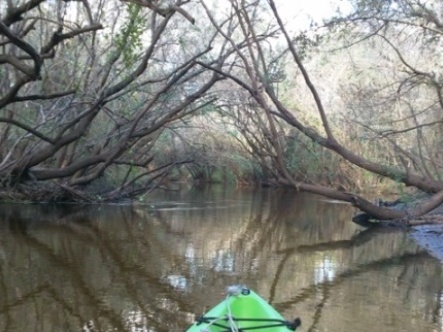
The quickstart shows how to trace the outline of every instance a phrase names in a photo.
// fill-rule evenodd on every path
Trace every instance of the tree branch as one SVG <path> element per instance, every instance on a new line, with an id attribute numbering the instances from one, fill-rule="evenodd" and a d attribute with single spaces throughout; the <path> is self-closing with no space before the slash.
<path id="1" fill-rule="evenodd" d="M 28 0 L 30 1 L 24 3 L 20 6 L 8 11 L 7 15 L 4 17 L 3 21 L 6 26 L 9 26 L 16 22 L 17 22 L 23 19 L 22 15 L 27 12 L 38 6 L 46 0 Z"/>
<path id="2" fill-rule="evenodd" d="M 0 33 L 6 36 L 15 45 L 31 56 L 34 61 L 34 66 L 32 74 L 30 75 L 31 79 L 38 79 L 40 75 L 40 71 L 42 63 L 42 60 L 38 52 L 31 45 L 15 35 L 1 20 L 0 23 Z M 26 70 L 22 70 L 20 71 L 26 72 Z"/>
<path id="3" fill-rule="evenodd" d="M 16 126 L 26 131 L 43 140 L 52 144 L 56 143 L 55 142 L 55 141 L 32 128 L 27 125 L 17 121 L 11 118 L 8 118 L 0 117 L 0 123 L 8 123 Z"/>

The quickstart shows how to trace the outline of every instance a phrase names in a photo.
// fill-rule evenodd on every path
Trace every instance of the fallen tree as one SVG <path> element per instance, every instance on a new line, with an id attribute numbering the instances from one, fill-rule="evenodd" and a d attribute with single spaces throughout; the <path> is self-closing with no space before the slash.
<path id="1" fill-rule="evenodd" d="M 419 167 L 411 168 L 407 162 L 397 165 L 382 164 L 378 161 L 373 161 L 349 149 L 337 139 L 335 133 L 338 129 L 331 126 L 330 116 L 324 106 L 319 92 L 303 62 L 294 40 L 290 36 L 273 0 L 267 2 L 287 47 L 282 53 L 288 53 L 313 100 L 321 125 L 321 129 L 313 128 L 295 114 L 302 114 L 303 110 L 291 109 L 277 96 L 272 75 L 272 66 L 282 54 L 270 60 L 267 55 L 271 52 L 268 44 L 258 39 L 264 32 L 254 20 L 256 12 L 253 5 L 240 4 L 232 0 L 231 4 L 239 25 L 244 36 L 251 36 L 247 47 L 241 50 L 236 48 L 237 66 L 244 68 L 241 76 L 207 66 L 207 68 L 233 81 L 240 87 L 249 92 L 250 97 L 257 106 L 253 112 L 256 117 L 262 119 L 260 129 L 266 133 L 267 147 L 263 148 L 262 142 L 254 137 L 252 132 L 243 132 L 252 151 L 258 151 L 272 161 L 271 169 L 278 183 L 298 189 L 349 202 L 375 219 L 403 221 L 407 218 L 412 224 L 416 218 L 426 214 L 443 203 L 443 182 L 440 176 L 443 167 L 432 159 L 431 164 L 436 169 L 434 173 L 422 171 Z M 288 169 L 284 153 L 285 137 L 282 133 L 281 122 L 294 128 L 317 144 L 337 154 L 347 162 L 368 171 L 418 189 L 423 192 L 430 194 L 429 198 L 411 208 L 397 209 L 374 203 L 356 194 L 334 189 L 316 184 L 298 181 Z M 393 48 L 404 68 L 409 69 L 409 77 L 405 78 L 405 82 L 418 75 L 434 90 L 439 107 L 443 107 L 441 96 L 441 86 L 434 75 L 420 71 L 411 66 L 401 55 L 397 48 Z M 218 31 L 235 47 L 235 41 L 229 37 L 206 6 L 207 14 Z M 415 163 L 415 156 L 400 148 L 393 141 L 392 148 L 400 151 L 398 157 L 401 161 L 408 157 Z M 431 28 L 420 23 L 419 27 L 428 32 Z M 426 19 L 430 12 L 425 12 L 419 19 Z M 410 14 L 409 18 L 414 19 L 418 11 Z M 428 24 L 437 25 L 436 18 Z M 422 126 L 418 124 L 414 129 L 419 130 Z M 425 5 L 419 5 L 424 11 Z M 340 20 L 346 22 L 349 18 Z M 399 82 L 400 86 L 405 83 Z M 381 37 L 386 39 L 386 35 Z"/>

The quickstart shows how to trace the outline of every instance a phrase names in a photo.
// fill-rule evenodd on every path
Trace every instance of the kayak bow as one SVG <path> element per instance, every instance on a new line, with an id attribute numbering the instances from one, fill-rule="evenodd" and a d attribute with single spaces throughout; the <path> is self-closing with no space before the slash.
<path id="1" fill-rule="evenodd" d="M 231 332 L 255 330 L 262 332 L 281 332 L 296 331 L 297 327 L 301 325 L 300 319 L 298 318 L 291 322 L 284 319 L 275 309 L 256 293 L 246 287 L 240 286 L 229 286 L 227 298 L 218 304 L 197 320 L 186 332 Z"/>

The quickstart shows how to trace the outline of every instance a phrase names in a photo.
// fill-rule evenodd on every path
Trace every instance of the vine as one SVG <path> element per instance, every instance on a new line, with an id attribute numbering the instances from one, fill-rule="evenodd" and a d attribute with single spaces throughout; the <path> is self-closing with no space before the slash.
<path id="1" fill-rule="evenodd" d="M 123 56 L 123 60 L 126 66 L 132 66 L 136 61 L 138 56 L 137 52 L 141 49 L 142 45 L 142 36 L 144 32 L 147 25 L 147 20 L 143 16 L 141 12 L 141 7 L 134 4 L 129 4 L 126 9 L 129 19 L 123 26 L 121 32 L 117 34 L 115 39 L 118 50 Z"/>

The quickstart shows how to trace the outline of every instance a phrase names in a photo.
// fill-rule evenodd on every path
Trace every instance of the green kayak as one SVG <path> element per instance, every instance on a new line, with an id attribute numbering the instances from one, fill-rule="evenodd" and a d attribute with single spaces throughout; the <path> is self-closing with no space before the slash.
<path id="1" fill-rule="evenodd" d="M 248 288 L 240 286 L 229 286 L 226 299 L 221 302 L 210 310 L 203 316 L 198 319 L 186 332 L 231 332 L 255 330 L 262 332 L 281 332 L 296 331 L 297 327 L 301 325 L 300 319 L 298 318 L 291 322 L 284 319 L 276 310 L 257 294 Z"/>

